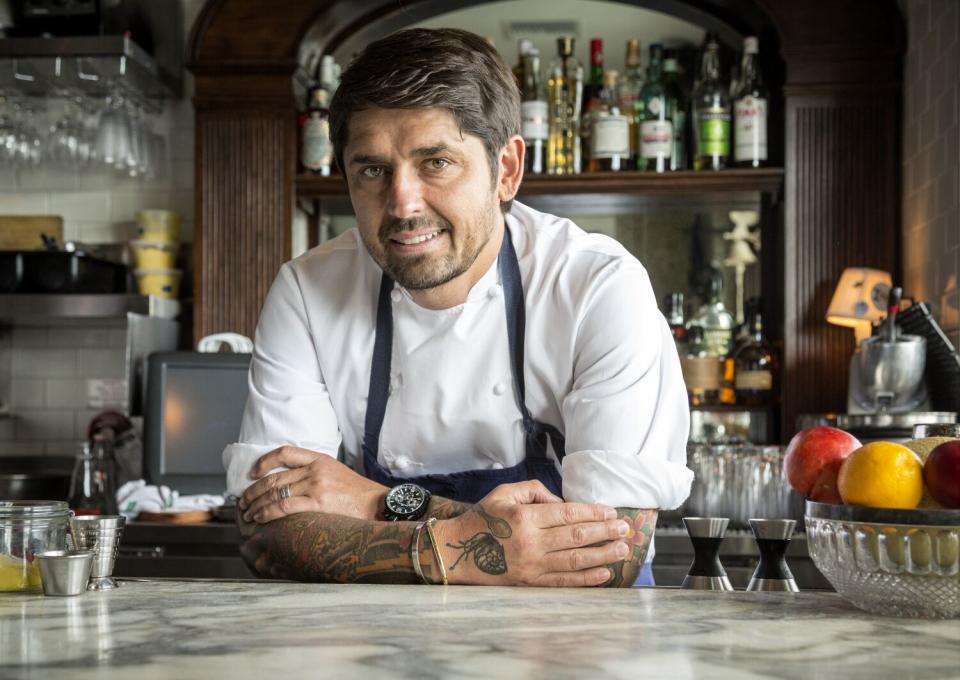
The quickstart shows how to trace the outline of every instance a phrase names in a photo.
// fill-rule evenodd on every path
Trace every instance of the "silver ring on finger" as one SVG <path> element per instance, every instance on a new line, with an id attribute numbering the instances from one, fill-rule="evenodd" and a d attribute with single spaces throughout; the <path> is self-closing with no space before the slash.
<path id="1" fill-rule="evenodd" d="M 280 487 L 279 492 L 279 499 L 285 499 L 290 498 L 292 494 L 291 489 L 289 484 Z"/>

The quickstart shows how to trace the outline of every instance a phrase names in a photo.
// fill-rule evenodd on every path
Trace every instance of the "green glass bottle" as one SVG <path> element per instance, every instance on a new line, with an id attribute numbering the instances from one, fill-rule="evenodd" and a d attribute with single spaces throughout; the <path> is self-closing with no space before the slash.
<path id="1" fill-rule="evenodd" d="M 694 170 L 719 170 L 728 166 L 731 142 L 731 107 L 728 86 L 721 82 L 720 71 L 719 40 L 715 34 L 707 33 L 702 57 L 700 79 L 693 96 L 695 149 L 694 158 Z"/>
<path id="2" fill-rule="evenodd" d="M 665 50 L 663 73 L 664 88 L 666 96 L 674 101 L 673 122 L 673 147 L 670 159 L 670 170 L 683 170 L 688 168 L 687 155 L 688 151 L 687 136 L 687 115 L 689 100 L 683 88 L 679 64 L 674 50 Z"/>
<path id="3" fill-rule="evenodd" d="M 670 169 L 674 137 L 673 124 L 675 100 L 667 96 L 662 76 L 663 56 L 663 46 L 657 43 L 650 46 L 650 59 L 646 79 L 640 95 L 641 109 L 638 128 L 639 140 L 639 152 L 638 169 L 647 171 L 664 172 Z"/>

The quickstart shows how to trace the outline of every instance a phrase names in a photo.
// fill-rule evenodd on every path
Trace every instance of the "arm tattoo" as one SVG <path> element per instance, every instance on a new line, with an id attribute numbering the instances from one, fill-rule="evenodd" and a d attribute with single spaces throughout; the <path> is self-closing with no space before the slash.
<path id="1" fill-rule="evenodd" d="M 318 582 L 418 583 L 410 556 L 410 550 L 415 522 L 374 522 L 323 513 L 300 513 L 276 520 L 265 525 L 240 526 L 244 539 L 240 551 L 248 565 L 260 576 Z M 425 564 L 425 574 L 433 574 Z"/>
<path id="2" fill-rule="evenodd" d="M 479 502 L 472 509 L 484 519 L 491 532 L 479 532 L 469 539 L 456 544 L 447 543 L 447 547 L 463 551 L 450 568 L 452 570 L 466 557 L 472 554 L 476 566 L 483 572 L 493 575 L 501 575 L 507 572 L 507 565 L 504 550 L 502 544 L 498 539 L 509 538 L 512 534 L 512 530 L 508 522 L 502 519 L 491 516 L 485 510 Z"/>
<path id="3" fill-rule="evenodd" d="M 622 561 L 607 565 L 611 569 L 612 578 L 603 587 L 615 588 L 622 587 L 631 587 L 637 578 L 645 560 L 654 532 L 658 513 L 657 509 L 617 508 L 618 517 L 627 521 L 630 526 L 630 531 L 625 539 L 631 547 L 631 551 L 626 558 Z"/>
<path id="4" fill-rule="evenodd" d="M 438 520 L 449 519 L 459 516 L 470 510 L 473 506 L 468 503 L 464 503 L 433 495 L 429 501 L 427 513 L 424 519 L 431 517 L 437 518 Z"/>

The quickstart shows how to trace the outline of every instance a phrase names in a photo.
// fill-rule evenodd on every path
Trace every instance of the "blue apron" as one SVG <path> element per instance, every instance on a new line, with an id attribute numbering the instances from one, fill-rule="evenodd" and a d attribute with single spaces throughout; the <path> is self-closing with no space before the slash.
<path id="1" fill-rule="evenodd" d="M 442 497 L 466 503 L 476 503 L 499 485 L 536 479 L 543 483 L 554 495 L 561 496 L 561 477 L 554 462 L 547 457 L 547 440 L 548 436 L 559 462 L 565 454 L 564 436 L 553 426 L 534 419 L 525 404 L 524 361 L 525 309 L 519 265 L 509 229 L 505 226 L 503 239 L 498 259 L 498 268 L 504 295 L 509 350 L 514 396 L 522 417 L 526 458 L 510 468 L 470 470 L 447 474 L 433 474 L 401 478 L 393 475 L 378 463 L 379 441 L 389 394 L 393 329 L 391 297 L 394 282 L 386 273 L 382 274 L 378 301 L 375 338 L 362 448 L 364 473 L 370 479 L 389 487 L 404 483 L 415 483 Z M 646 564 L 637 581 L 638 585 L 653 585 L 650 564 Z"/>

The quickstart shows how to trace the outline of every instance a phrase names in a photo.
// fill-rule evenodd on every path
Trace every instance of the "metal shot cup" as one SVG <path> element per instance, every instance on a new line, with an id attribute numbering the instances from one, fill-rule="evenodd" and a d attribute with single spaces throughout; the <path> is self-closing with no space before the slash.
<path id="1" fill-rule="evenodd" d="M 84 515 L 72 517 L 70 521 L 71 532 L 75 547 L 81 550 L 91 550 L 94 554 L 93 564 L 87 590 L 110 590 L 120 585 L 111 577 L 125 521 L 125 517 L 118 515 Z"/>
<path id="2" fill-rule="evenodd" d="M 88 550 L 56 550 L 37 553 L 35 557 L 39 563 L 43 593 L 48 596 L 74 596 L 79 595 L 86 591 L 93 563 L 94 553 Z"/>
<path id="3" fill-rule="evenodd" d="M 727 517 L 683 517 L 682 521 L 687 531 L 694 548 L 694 559 L 688 572 L 680 588 L 687 589 L 732 591 L 733 588 L 719 559 L 719 549 L 729 521 Z"/>

